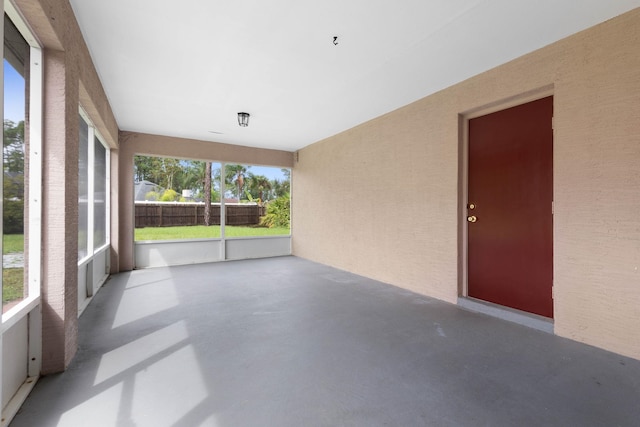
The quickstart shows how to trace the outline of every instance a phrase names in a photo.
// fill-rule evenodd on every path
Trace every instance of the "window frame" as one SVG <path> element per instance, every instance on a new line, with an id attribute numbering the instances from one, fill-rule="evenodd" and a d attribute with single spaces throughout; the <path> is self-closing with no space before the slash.
<path id="1" fill-rule="evenodd" d="M 104 150 L 104 219 L 104 242 L 96 247 L 95 236 L 95 222 L 96 191 L 96 181 L 95 183 L 96 172 L 94 167 L 93 179 L 94 179 L 93 185 L 94 191 L 93 210 L 94 208 L 93 217 L 94 224 L 93 231 L 93 243 L 94 249 L 93 253 L 94 255 L 102 250 L 110 244 L 110 172 L 110 159 L 111 151 L 98 131 L 94 128 L 93 154 L 94 160 L 92 164 L 95 166 L 95 147 L 97 142 L 101 145 Z"/>
<path id="2" fill-rule="evenodd" d="M 88 207 L 87 230 L 87 251 L 86 255 L 78 259 L 78 266 L 82 265 L 95 256 L 99 252 L 103 250 L 110 245 L 111 240 L 110 231 L 110 192 L 111 152 L 110 148 L 84 109 L 80 105 L 79 110 L 79 116 L 88 126 L 87 151 L 88 149 L 88 166 L 87 171 L 88 177 L 88 198 L 87 203 Z M 96 139 L 100 143 L 105 150 L 105 242 L 98 247 L 94 247 L 95 215 L 94 205 L 95 203 L 95 143 Z"/>
<path id="3" fill-rule="evenodd" d="M 40 303 L 41 273 L 42 207 L 42 160 L 43 84 L 43 49 L 31 30 L 22 18 L 20 14 L 10 1 L 4 0 L 4 11 L 30 47 L 29 83 L 29 173 L 27 178 L 29 187 L 29 198 L 25 200 L 29 208 L 29 213 L 25 219 L 28 223 L 28 268 L 26 286 L 28 286 L 28 296 L 2 315 L 2 330 L 7 330 L 25 316 Z M 4 106 L 0 105 L 2 115 L 4 120 Z M 0 184 L 3 184 L 3 174 L 0 174 Z M 2 221 L 0 221 L 0 231 L 3 231 Z M 4 101 L 4 89 L 2 88 L 2 98 Z M 1 69 L 2 78 L 4 83 L 4 74 Z M 3 32 L 3 47 L 4 45 L 4 27 Z M 0 286 L 3 284 L 0 278 Z"/>

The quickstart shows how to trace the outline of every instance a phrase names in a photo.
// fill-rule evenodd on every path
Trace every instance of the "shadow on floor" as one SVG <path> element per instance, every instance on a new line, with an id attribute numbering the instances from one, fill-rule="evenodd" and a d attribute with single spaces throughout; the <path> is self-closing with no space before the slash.
<path id="1" fill-rule="evenodd" d="M 10 427 L 50 426 L 314 426 L 637 426 L 640 414 L 640 362 L 422 296 L 355 275 L 293 257 L 142 270 L 112 276 L 80 318 L 79 351 L 66 372 L 41 379 Z"/>

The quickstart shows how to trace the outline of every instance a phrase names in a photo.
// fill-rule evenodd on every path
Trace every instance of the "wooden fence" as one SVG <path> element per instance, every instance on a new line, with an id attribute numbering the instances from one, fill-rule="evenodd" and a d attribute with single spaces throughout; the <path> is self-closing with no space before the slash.
<path id="1" fill-rule="evenodd" d="M 204 203 L 146 202 L 135 202 L 135 228 L 150 227 L 204 225 Z M 226 225 L 254 225 L 259 223 L 261 216 L 265 215 L 266 208 L 253 204 L 226 204 Z M 216 203 L 212 203 L 211 208 L 211 224 L 220 225 L 220 204 Z"/>

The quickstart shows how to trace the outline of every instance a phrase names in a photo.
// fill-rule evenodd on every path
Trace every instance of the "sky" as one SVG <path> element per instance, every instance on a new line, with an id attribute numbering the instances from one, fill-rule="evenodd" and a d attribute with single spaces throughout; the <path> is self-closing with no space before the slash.
<path id="1" fill-rule="evenodd" d="M 284 181 L 285 177 L 281 170 L 283 168 L 275 167 L 270 167 L 258 166 L 252 165 L 248 170 L 248 172 L 257 175 L 262 175 L 266 176 L 270 180 L 277 179 L 280 181 Z"/>
<path id="2" fill-rule="evenodd" d="M 4 118 L 17 123 L 25 118 L 25 108 L 24 99 L 25 93 L 24 80 L 16 70 L 4 59 Z"/>

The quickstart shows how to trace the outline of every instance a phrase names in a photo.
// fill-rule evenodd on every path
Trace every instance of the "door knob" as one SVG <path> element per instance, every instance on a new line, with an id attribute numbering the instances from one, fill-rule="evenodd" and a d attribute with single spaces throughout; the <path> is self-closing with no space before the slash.
<path id="1" fill-rule="evenodd" d="M 477 221 L 477 217 L 474 215 L 470 216 L 468 216 L 467 219 L 468 222 L 475 223 Z"/>

